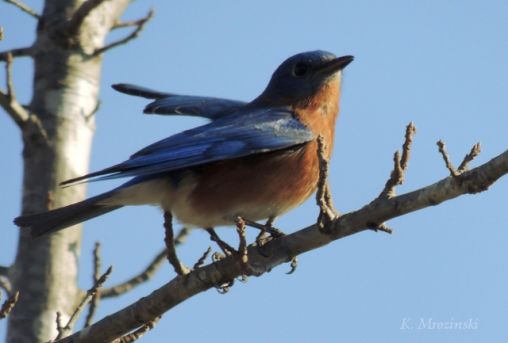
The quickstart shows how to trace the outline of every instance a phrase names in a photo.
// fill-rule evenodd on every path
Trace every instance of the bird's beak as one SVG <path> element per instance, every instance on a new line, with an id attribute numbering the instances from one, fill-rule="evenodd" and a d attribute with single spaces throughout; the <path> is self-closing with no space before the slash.
<path id="1" fill-rule="evenodd" d="M 338 71 L 343 69 L 349 64 L 353 61 L 354 57 L 349 55 L 345 56 L 344 56 L 336 58 L 330 61 L 325 63 L 317 68 L 316 70 L 316 74 L 325 75 L 331 75 Z"/>

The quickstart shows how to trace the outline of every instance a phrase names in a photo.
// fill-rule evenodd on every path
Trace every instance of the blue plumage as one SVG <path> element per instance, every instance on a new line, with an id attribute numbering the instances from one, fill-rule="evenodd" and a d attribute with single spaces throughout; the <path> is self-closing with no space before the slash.
<path id="1" fill-rule="evenodd" d="M 112 86 L 115 90 L 127 94 L 156 100 L 148 104 L 144 109 L 144 113 L 149 114 L 176 115 L 181 115 L 198 116 L 207 118 L 213 120 L 219 119 L 232 113 L 246 104 L 245 102 L 234 100 L 220 98 L 197 96 L 181 95 L 163 92 L 158 91 L 143 87 L 130 84 L 116 84 Z"/>
<path id="2" fill-rule="evenodd" d="M 216 120 L 208 124 L 185 131 L 152 144 L 132 155 L 130 159 L 108 168 L 64 182 L 64 185 L 91 178 L 95 180 L 113 179 L 131 176 L 145 176 L 163 173 L 221 160 L 233 159 L 253 154 L 279 150 L 310 141 L 314 138 L 312 132 L 296 119 L 291 111 L 286 108 L 260 108 L 240 116 L 231 116 Z"/>

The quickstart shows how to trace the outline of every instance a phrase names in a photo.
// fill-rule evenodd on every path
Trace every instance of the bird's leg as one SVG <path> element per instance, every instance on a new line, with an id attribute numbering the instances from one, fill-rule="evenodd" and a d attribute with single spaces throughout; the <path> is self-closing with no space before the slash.
<path id="1" fill-rule="evenodd" d="M 236 221 L 236 228 L 239 238 L 239 243 L 238 250 L 237 252 L 240 257 L 242 264 L 246 267 L 247 267 L 248 259 L 248 248 L 246 240 L 246 225 L 244 221 L 241 217 L 238 217 Z"/>
<path id="2" fill-rule="evenodd" d="M 256 222 L 242 217 L 244 221 L 246 226 L 248 226 L 259 229 L 262 232 L 266 232 L 270 234 L 273 238 L 278 238 L 285 235 L 282 231 L 272 226 L 273 222 L 275 219 L 275 217 L 269 217 L 268 221 L 264 224 L 260 224 Z"/>
<path id="3" fill-rule="evenodd" d="M 276 217 L 274 216 L 270 216 L 264 225 L 263 225 L 256 223 L 256 228 L 260 229 L 260 232 L 256 238 L 256 244 L 259 248 L 265 244 L 274 238 L 280 237 L 284 235 L 284 233 L 273 226 Z"/>
<path id="4" fill-rule="evenodd" d="M 335 210 L 330 189 L 328 182 L 329 163 L 324 154 L 325 146 L 322 138 L 320 135 L 317 140 L 318 146 L 319 174 L 316 196 L 317 205 L 319 206 L 320 212 L 317 221 L 319 227 L 321 231 L 325 232 L 327 224 L 338 217 L 339 217 L 339 213 Z"/>
<path id="5" fill-rule="evenodd" d="M 237 256 L 242 264 L 245 271 L 238 279 L 242 282 L 247 282 L 247 274 L 249 274 L 248 257 L 248 246 L 246 240 L 246 227 L 245 223 L 239 216 L 235 222 L 237 232 L 239 237 L 239 241 L 238 250 L 236 250 L 228 244 L 219 238 L 219 237 L 213 228 L 207 228 L 206 230 L 210 235 L 210 239 L 216 242 L 226 256 L 230 256 L 232 255 Z M 224 293 L 228 291 L 233 284 L 235 280 L 231 280 L 231 281 L 223 285 L 217 285 L 216 288 L 220 293 Z M 224 255 L 220 256 L 217 253 L 212 256 L 212 261 L 218 261 L 224 258 Z"/>
<path id="6" fill-rule="evenodd" d="M 167 258 L 169 262 L 173 267 L 175 271 L 178 275 L 183 275 L 188 274 L 190 270 L 184 265 L 180 261 L 177 256 L 176 251 L 174 240 L 174 235 L 172 223 L 172 214 L 166 210 L 164 214 L 165 242 L 167 250 Z"/>
<path id="7" fill-rule="evenodd" d="M 222 240 L 220 238 L 216 232 L 213 228 L 206 228 L 206 230 L 209 234 L 212 241 L 216 242 L 219 247 L 223 252 L 227 257 L 237 251 L 233 248 L 228 244 Z"/>

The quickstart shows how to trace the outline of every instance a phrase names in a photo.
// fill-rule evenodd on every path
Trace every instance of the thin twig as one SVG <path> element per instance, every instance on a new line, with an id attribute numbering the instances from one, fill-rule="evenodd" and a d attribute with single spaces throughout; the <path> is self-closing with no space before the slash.
<path id="1" fill-rule="evenodd" d="M 40 19 L 40 15 L 34 10 L 25 4 L 24 4 L 18 0 L 4 0 L 4 1 L 13 5 L 17 7 L 22 11 L 28 14 L 37 19 Z"/>
<path id="2" fill-rule="evenodd" d="M 19 57 L 31 56 L 33 49 L 32 47 L 26 47 L 22 48 L 17 48 L 6 51 L 0 52 L 0 61 L 6 61 L 9 55 L 11 55 L 13 59 L 14 58 Z"/>
<path id="3" fill-rule="evenodd" d="M 102 47 L 94 51 L 93 56 L 97 56 L 104 53 L 109 50 L 118 46 L 126 44 L 137 37 L 144 28 L 146 24 L 149 20 L 153 18 L 154 12 L 151 8 L 147 15 L 143 18 L 139 19 L 135 26 L 137 27 L 133 32 L 124 38 L 113 42 Z"/>
<path id="4" fill-rule="evenodd" d="M 393 168 L 391 172 L 390 177 L 385 184 L 385 186 L 379 196 L 379 197 L 390 198 L 396 195 L 395 190 L 395 186 L 401 183 L 403 179 L 403 170 L 400 162 L 401 156 L 400 151 L 397 150 L 394 154 L 393 159 Z"/>
<path id="5" fill-rule="evenodd" d="M 0 26 L 0 41 L 4 39 L 4 31 L 3 27 Z"/>
<path id="6" fill-rule="evenodd" d="M 112 343 L 131 343 L 137 340 L 143 336 L 144 334 L 153 329 L 161 317 L 156 317 L 156 318 L 144 324 L 138 329 L 131 333 L 123 336 L 119 338 L 112 341 Z"/>
<path id="7" fill-rule="evenodd" d="M 167 252 L 166 248 L 164 248 L 155 256 L 151 262 L 147 265 L 143 271 L 126 281 L 116 285 L 109 288 L 104 288 L 99 290 L 101 298 L 106 298 L 119 296 L 124 294 L 141 284 L 150 280 L 155 274 L 158 269 L 162 266 L 164 261 L 166 260 Z M 184 228 L 180 230 L 175 239 L 175 246 L 179 246 L 179 245 L 184 243 L 190 232 L 189 228 Z"/>
<path id="8" fill-rule="evenodd" d="M 189 273 L 189 269 L 182 264 L 178 258 L 176 252 L 174 240 L 174 236 L 172 224 L 172 217 L 171 213 L 166 211 L 164 214 L 165 241 L 167 252 L 167 258 L 169 262 L 173 267 L 175 271 L 178 275 L 184 275 Z"/>
<path id="9" fill-rule="evenodd" d="M 5 65 L 6 71 L 6 77 L 7 97 L 8 101 L 11 102 L 14 98 L 15 100 L 15 93 L 13 84 L 12 69 L 12 64 L 13 58 L 12 54 L 8 54 Z"/>
<path id="10" fill-rule="evenodd" d="M 439 151 L 440 152 L 445 163 L 446 167 L 449 171 L 451 175 L 451 176 L 456 177 L 460 175 L 460 174 L 455 168 L 450 160 L 444 141 L 440 140 L 436 143 L 438 145 Z"/>
<path id="11" fill-rule="evenodd" d="M 114 297 L 122 295 L 126 293 L 135 287 L 149 280 L 154 276 L 156 272 L 166 259 L 167 254 L 166 249 L 162 249 L 154 258 L 142 272 L 128 280 L 112 287 L 108 288 L 101 289 L 99 292 L 101 298 L 107 298 Z"/>
<path id="12" fill-rule="evenodd" d="M 467 170 L 468 170 L 468 164 L 476 158 L 481 152 L 481 148 L 480 143 L 476 143 L 471 149 L 469 153 L 465 156 L 462 162 L 459 166 L 457 171 L 461 174 Z"/>
<path id="13" fill-rule="evenodd" d="M 379 196 L 381 198 L 390 198 L 396 196 L 395 190 L 395 186 L 404 184 L 405 173 L 407 169 L 410 156 L 411 147 L 413 140 L 414 135 L 416 132 L 416 128 L 413 122 L 410 122 L 406 127 L 405 140 L 402 147 L 402 154 L 398 151 L 395 152 L 393 158 L 394 166 L 389 178 L 386 183 L 382 191 Z"/>
<path id="14" fill-rule="evenodd" d="M 96 242 L 94 247 L 93 254 L 93 258 L 94 270 L 92 278 L 93 284 L 97 283 L 100 277 L 101 264 L 101 246 L 99 242 Z M 85 320 L 84 327 L 87 327 L 91 325 L 94 316 L 99 304 L 101 294 L 99 292 L 95 292 L 91 297 L 88 309 L 88 312 Z"/>
<path id="15" fill-rule="evenodd" d="M 0 308 L 0 319 L 3 319 L 7 317 L 14 307 L 19 299 L 19 295 L 20 295 L 19 291 L 17 291 L 12 295 L 4 302 Z"/>
<path id="16" fill-rule="evenodd" d="M 12 54 L 8 53 L 5 61 L 6 81 L 7 89 L 6 93 L 0 90 L 0 104 L 11 117 L 20 128 L 29 120 L 30 114 L 16 101 L 14 91 L 12 73 Z"/>
<path id="17" fill-rule="evenodd" d="M 400 166 L 404 172 L 407 168 L 410 157 L 410 153 L 411 147 L 413 140 L 413 138 L 416 132 L 416 128 L 413 122 L 410 122 L 407 126 L 406 128 L 405 139 L 402 149 L 402 156 L 400 162 Z"/>
<path id="18" fill-rule="evenodd" d="M 112 29 L 117 29 L 130 27 L 143 25 L 146 21 L 150 19 L 150 17 L 154 15 L 153 10 L 154 9 L 151 9 L 146 16 L 143 17 L 139 19 L 126 21 L 122 21 L 118 20 L 112 27 Z"/>
<path id="19" fill-rule="evenodd" d="M 85 295 L 82 299 L 69 318 L 66 324 L 62 328 L 62 329 L 58 334 L 55 340 L 61 339 L 65 334 L 65 333 L 70 331 L 82 310 L 87 303 L 94 295 L 97 291 L 104 283 L 112 272 L 112 266 L 110 266 L 105 273 L 100 276 L 93 286 L 93 287 L 88 290 Z"/>

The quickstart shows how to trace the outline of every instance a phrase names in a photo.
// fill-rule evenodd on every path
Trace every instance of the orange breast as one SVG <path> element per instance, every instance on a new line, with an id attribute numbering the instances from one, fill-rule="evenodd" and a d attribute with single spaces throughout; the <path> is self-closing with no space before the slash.
<path id="1" fill-rule="evenodd" d="M 239 215 L 252 220 L 258 220 L 273 216 L 277 216 L 302 203 L 315 191 L 318 177 L 318 164 L 316 142 L 310 142 L 300 147 L 289 150 L 265 153 L 232 160 L 217 162 L 195 169 L 195 177 L 196 185 L 189 197 L 189 204 L 200 217 L 214 218 L 218 215 L 225 218 Z"/>

